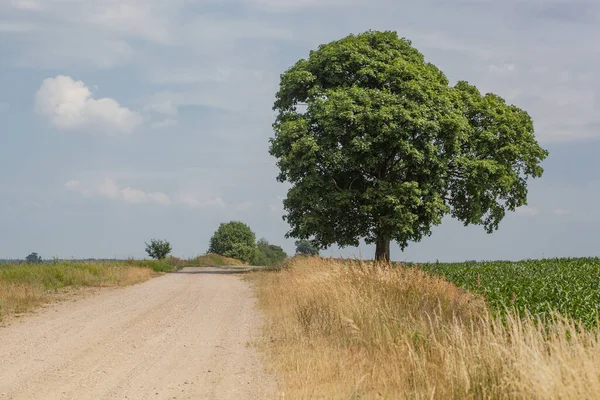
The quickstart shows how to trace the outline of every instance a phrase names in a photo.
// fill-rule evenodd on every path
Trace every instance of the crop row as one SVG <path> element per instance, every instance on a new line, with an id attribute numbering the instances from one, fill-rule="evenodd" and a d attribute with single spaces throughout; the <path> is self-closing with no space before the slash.
<path id="1" fill-rule="evenodd" d="M 587 327 L 598 326 L 598 309 L 600 305 L 600 258 L 578 258 L 576 259 L 558 259 L 528 260 L 517 262 L 476 262 L 454 263 L 436 263 L 420 265 L 426 271 L 440 275 L 459 286 L 484 296 L 493 310 L 500 313 L 514 307 L 522 316 L 529 312 L 535 317 L 547 319 L 553 311 L 580 321 Z"/>

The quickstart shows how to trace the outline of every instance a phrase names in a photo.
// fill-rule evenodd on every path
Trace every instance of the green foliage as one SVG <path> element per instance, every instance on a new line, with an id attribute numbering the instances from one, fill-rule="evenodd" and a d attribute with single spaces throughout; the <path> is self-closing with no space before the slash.
<path id="1" fill-rule="evenodd" d="M 254 265 L 259 266 L 276 266 L 282 263 L 287 257 L 287 255 L 281 247 L 275 245 L 269 244 L 267 240 L 263 238 L 257 242 L 257 254 L 253 262 Z"/>
<path id="2" fill-rule="evenodd" d="M 288 237 L 306 239 L 313 237 L 322 249 L 334 244 L 356 247 L 362 237 L 368 243 L 376 243 L 389 254 L 389 242 L 394 239 L 404 249 L 410 241 L 419 241 L 448 214 L 467 224 L 481 224 L 489 233 L 496 229 L 506 213 L 527 203 L 527 178 L 542 176 L 540 164 L 548 154 L 536 141 L 532 121 L 527 113 L 493 94 L 481 95 L 475 87 L 463 81 L 451 88 L 446 76 L 405 39 L 400 39 L 395 32 L 375 32 L 371 31 L 322 45 L 283 74 L 274 107 L 278 114 L 273 126 L 275 134 L 271 141 L 270 154 L 277 158 L 280 172 L 277 180 L 293 184 L 284 202 L 285 219 L 291 226 Z"/>
<path id="3" fill-rule="evenodd" d="M 443 263 L 427 264 L 420 266 L 426 271 L 440 275 L 459 286 L 483 295 L 495 312 L 503 313 L 508 308 L 515 308 L 522 316 L 529 312 L 538 317 L 549 320 L 552 310 L 581 321 L 588 327 L 594 327 L 597 323 L 598 309 L 600 305 L 600 258 L 580 258 L 578 259 L 562 259 L 528 260 L 517 262 L 475 262 L 447 264 Z"/>
<path id="4" fill-rule="evenodd" d="M 164 240 L 151 239 L 150 243 L 146 243 L 146 251 L 148 255 L 152 258 L 159 260 L 163 260 L 170 253 L 172 249 L 170 244 L 168 241 Z"/>
<path id="5" fill-rule="evenodd" d="M 129 268 L 125 262 L 66 262 L 64 261 L 56 264 L 41 265 L 19 264 L 11 264 L 0 266 L 0 282 L 9 282 L 12 284 L 28 286 L 40 285 L 46 290 L 52 290 L 70 286 L 93 286 L 96 284 L 100 285 L 107 280 L 111 280 L 114 278 L 109 274 L 105 272 L 113 268 Z"/>
<path id="6" fill-rule="evenodd" d="M 173 272 L 180 268 L 174 260 L 167 258 L 161 258 L 163 259 L 145 260 L 129 260 L 128 265 L 139 267 L 149 268 L 156 272 L 162 273 Z"/>
<path id="7" fill-rule="evenodd" d="M 26 260 L 27 263 L 35 264 L 38 263 L 42 263 L 43 261 L 41 257 L 35 252 L 33 252 L 27 256 L 25 260 Z"/>
<path id="8" fill-rule="evenodd" d="M 218 229 L 210 239 L 209 252 L 241 260 L 247 263 L 251 263 L 256 256 L 256 252 L 255 235 L 247 224 L 239 221 L 232 221 L 227 223 L 221 223 Z"/>
<path id="9" fill-rule="evenodd" d="M 295 242 L 296 249 L 296 253 L 298 254 L 305 255 L 318 256 L 319 254 L 319 248 L 312 242 L 308 240 L 303 239 Z"/>
<path id="10" fill-rule="evenodd" d="M 202 255 L 188 261 L 186 266 L 195 267 L 208 267 L 231 266 L 238 266 L 243 264 L 240 260 L 226 257 L 221 255 L 215 254 L 205 254 L 207 255 Z"/>
<path id="11" fill-rule="evenodd" d="M 224 255 L 227 257 L 237 259 L 242 261 L 246 263 L 252 263 L 252 261 L 256 259 L 258 253 L 256 245 L 250 245 L 242 243 L 234 243 L 231 249 L 227 251 Z"/>

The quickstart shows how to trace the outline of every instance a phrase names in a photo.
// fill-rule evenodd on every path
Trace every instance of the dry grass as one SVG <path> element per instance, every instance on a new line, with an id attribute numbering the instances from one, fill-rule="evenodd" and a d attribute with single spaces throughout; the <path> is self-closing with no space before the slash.
<path id="1" fill-rule="evenodd" d="M 483 300 L 443 280 L 423 273 L 419 270 L 344 263 L 313 258 L 294 260 L 289 267 L 277 272 L 256 272 L 249 277 L 255 282 L 261 306 L 267 314 L 264 339 L 261 345 L 282 382 L 282 390 L 286 399 L 322 398 L 331 399 L 493 399 L 515 398 L 536 399 L 600 399 L 600 346 L 596 335 L 558 317 L 549 330 L 531 320 L 508 316 L 504 323 L 489 316 Z"/>
<path id="2" fill-rule="evenodd" d="M 45 264 L 31 265 L 25 264 L 0 266 L 0 320 L 4 317 L 31 311 L 42 305 L 62 298 L 67 289 L 86 287 L 105 287 L 126 286 L 142 282 L 157 275 L 151 268 L 128 266 L 121 263 L 65 263 L 63 264 Z"/>

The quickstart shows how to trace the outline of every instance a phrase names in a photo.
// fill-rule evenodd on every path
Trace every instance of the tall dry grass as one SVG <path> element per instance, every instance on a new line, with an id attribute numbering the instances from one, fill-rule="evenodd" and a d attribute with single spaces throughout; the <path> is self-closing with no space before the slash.
<path id="1" fill-rule="evenodd" d="M 600 347 L 597 336 L 568 320 L 557 317 L 551 327 L 509 315 L 504 322 L 491 317 L 482 299 L 462 290 L 440 278 L 428 275 L 416 269 L 393 268 L 356 263 L 351 264 L 312 258 L 294 260 L 289 267 L 277 272 L 258 272 L 249 277 L 255 282 L 260 304 L 267 316 L 264 339 L 260 344 L 281 380 L 281 387 L 286 399 L 322 398 L 331 399 L 517 399 L 600 399 Z"/>
<path id="2" fill-rule="evenodd" d="M 142 282 L 157 275 L 151 268 L 126 265 L 122 263 L 99 262 L 96 263 L 29 264 L 5 265 L 0 266 L 0 320 L 5 317 L 30 311 L 44 304 L 61 298 L 67 289 L 86 287 L 110 287 L 131 285 Z"/>

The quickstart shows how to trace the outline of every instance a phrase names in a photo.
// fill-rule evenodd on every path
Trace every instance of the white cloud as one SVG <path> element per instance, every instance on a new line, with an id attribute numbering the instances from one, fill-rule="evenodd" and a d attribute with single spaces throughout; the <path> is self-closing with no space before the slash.
<path id="1" fill-rule="evenodd" d="M 120 190 L 124 200 L 129 202 L 136 203 L 156 203 L 162 205 L 170 205 L 170 200 L 169 196 L 164 193 L 160 192 L 151 193 L 147 193 L 141 190 L 128 187 Z"/>
<path id="2" fill-rule="evenodd" d="M 225 206 L 225 203 L 221 197 L 215 197 L 215 198 L 197 195 L 189 194 L 181 194 L 178 199 L 179 203 L 193 208 L 213 207 L 214 206 L 220 207 Z"/>
<path id="3" fill-rule="evenodd" d="M 143 110 L 146 112 L 160 114 L 172 117 L 178 116 L 178 107 L 184 103 L 184 96 L 180 93 L 164 92 L 160 92 L 155 94 L 148 99 L 146 105 Z"/>
<path id="4" fill-rule="evenodd" d="M 136 129 L 142 122 L 140 114 L 120 105 L 117 101 L 111 98 L 94 99 L 90 90 L 82 81 L 75 81 L 72 77 L 59 75 L 58 77 L 45 79 L 35 97 L 35 108 L 37 113 L 45 117 L 59 130 L 85 130 L 102 131 L 109 134 L 116 133 L 129 133 Z"/>
<path id="5" fill-rule="evenodd" d="M 490 73 L 501 74 L 507 74 L 511 73 L 515 71 L 516 67 L 514 64 L 503 64 L 499 65 L 489 65 L 488 69 Z"/>
<path id="6" fill-rule="evenodd" d="M 10 0 L 10 4 L 15 8 L 20 10 L 29 11 L 39 11 L 44 9 L 44 7 L 41 1 L 33 0 Z"/>
<path id="7" fill-rule="evenodd" d="M 518 207 L 515 211 L 516 214 L 520 216 L 527 217 L 539 215 L 539 210 L 535 207 L 527 206 Z"/>
<path id="8" fill-rule="evenodd" d="M 553 214 L 561 216 L 571 215 L 571 211 L 570 210 L 562 209 L 555 209 L 554 211 L 553 209 Z"/>
<path id="9" fill-rule="evenodd" d="M 144 175 L 134 174 L 115 174 L 111 174 L 112 178 L 105 177 L 101 179 L 89 178 L 83 181 L 77 180 L 70 180 L 63 185 L 68 190 L 77 193 L 85 197 L 96 197 L 136 204 L 155 204 L 164 206 L 175 205 L 193 208 L 224 207 L 226 204 L 222 197 L 215 195 L 209 189 L 204 193 L 200 193 L 192 191 L 181 191 L 170 195 L 161 191 L 152 192 L 143 190 L 139 188 L 125 185 L 120 185 L 114 177 L 130 180 L 144 177 Z M 247 208 L 250 203 L 243 203 L 242 205 Z M 153 174 L 145 177 L 157 178 Z M 189 186 L 191 182 L 187 182 L 185 186 Z"/>
<path id="10" fill-rule="evenodd" d="M 165 92 L 155 94 L 148 99 L 145 106 L 143 107 L 143 111 L 153 122 L 150 123 L 150 127 L 155 130 L 159 130 L 176 127 L 178 124 L 179 107 L 186 104 L 183 94 L 179 93 Z"/>
<path id="11" fill-rule="evenodd" d="M 72 180 L 65 183 L 65 188 L 86 197 L 101 197 L 113 200 L 118 200 L 133 203 L 151 203 L 166 206 L 171 203 L 169 196 L 162 192 L 147 192 L 142 190 L 129 187 L 120 188 L 115 181 L 109 178 L 105 178 L 104 180 L 86 183 L 81 182 L 77 180 Z"/>

